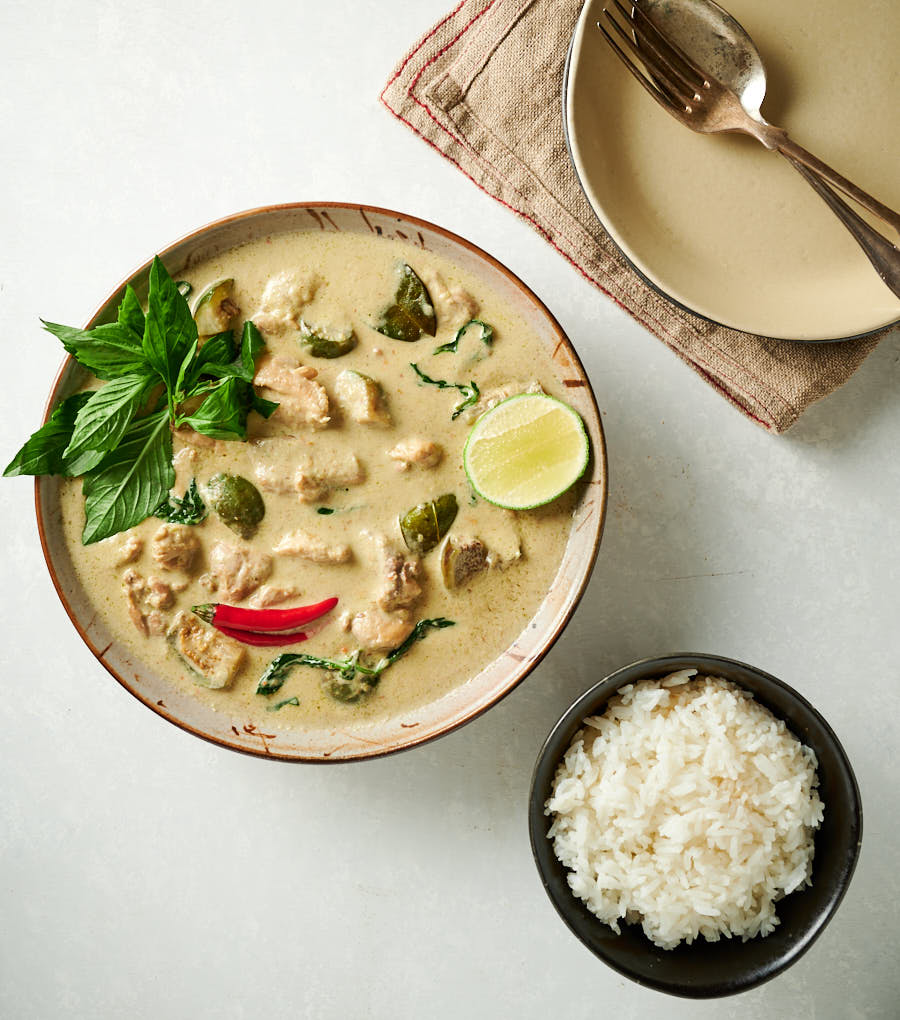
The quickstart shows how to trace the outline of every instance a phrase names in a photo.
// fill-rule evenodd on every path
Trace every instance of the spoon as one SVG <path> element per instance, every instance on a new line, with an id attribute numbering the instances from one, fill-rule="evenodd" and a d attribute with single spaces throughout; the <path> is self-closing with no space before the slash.
<path id="1" fill-rule="evenodd" d="M 760 113 L 766 90 L 766 73 L 760 53 L 749 35 L 736 19 L 712 0 L 642 0 L 641 7 L 660 31 L 690 55 L 699 66 L 735 93 L 748 117 L 754 122 L 747 130 L 768 148 L 777 150 L 789 160 L 844 224 L 857 241 L 884 282 L 894 293 L 900 296 L 900 250 L 866 221 L 832 189 L 839 189 L 900 233 L 900 215 L 868 194 L 788 137 L 787 132 L 768 123 Z"/>

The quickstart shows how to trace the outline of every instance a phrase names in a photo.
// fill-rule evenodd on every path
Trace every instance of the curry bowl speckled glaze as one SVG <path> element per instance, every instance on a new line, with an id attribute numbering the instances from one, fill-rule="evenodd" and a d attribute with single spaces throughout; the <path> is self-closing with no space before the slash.
<path id="1" fill-rule="evenodd" d="M 422 252 L 421 259 L 445 260 L 472 278 L 477 278 L 527 329 L 548 368 L 547 377 L 583 419 L 593 452 L 586 472 L 569 497 L 572 512 L 562 522 L 559 563 L 535 600 L 536 610 L 522 619 L 518 634 L 502 652 L 460 684 L 391 714 L 335 723 L 333 718 L 291 720 L 289 714 L 267 717 L 242 709 L 240 701 L 216 700 L 214 692 L 193 693 L 190 684 L 174 684 L 155 658 L 121 635 L 100 610 L 81 579 L 71 545 L 72 519 L 65 517 L 64 483 L 55 477 L 36 480 L 36 509 L 43 551 L 57 592 L 79 634 L 106 670 L 149 709 L 185 730 L 227 748 L 274 759 L 309 762 L 355 761 L 407 749 L 447 733 L 479 715 L 506 695 L 538 664 L 568 623 L 586 586 L 599 547 L 606 508 L 607 484 L 604 438 L 594 395 L 577 355 L 556 320 L 530 289 L 502 264 L 466 240 L 428 222 L 401 213 L 366 206 L 324 202 L 272 206 L 241 213 L 200 228 L 159 253 L 171 275 L 189 277 L 197 265 L 217 266 L 219 258 L 244 245 L 270 245 L 274 251 L 284 236 L 335 237 L 334 246 L 355 235 L 368 251 L 391 251 L 397 240 Z M 90 319 L 88 328 L 113 319 L 127 282 L 143 297 L 148 292 L 149 260 L 111 293 Z M 70 358 L 62 367 L 51 392 L 46 413 L 85 383 L 85 371 Z M 402 343 L 405 362 L 408 347 L 425 352 L 425 347 Z M 501 342 L 515 345 L 515 335 L 505 335 Z"/>

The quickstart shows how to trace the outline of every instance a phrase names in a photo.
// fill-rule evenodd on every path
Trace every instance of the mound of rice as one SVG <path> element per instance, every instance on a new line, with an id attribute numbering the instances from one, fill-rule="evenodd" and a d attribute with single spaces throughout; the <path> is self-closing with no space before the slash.
<path id="1" fill-rule="evenodd" d="M 609 702 L 603 716 L 586 718 L 558 769 L 544 813 L 555 816 L 549 832 L 557 858 L 569 869 L 569 886 L 590 910 L 619 933 L 619 921 L 640 922 L 647 937 L 666 950 L 701 936 L 710 941 L 738 935 L 744 940 L 769 933 L 779 924 L 773 904 L 783 896 L 810 883 L 814 831 L 822 824 L 823 806 L 817 793 L 816 756 L 748 692 L 720 678 L 696 677 L 696 669 L 625 687 Z"/>

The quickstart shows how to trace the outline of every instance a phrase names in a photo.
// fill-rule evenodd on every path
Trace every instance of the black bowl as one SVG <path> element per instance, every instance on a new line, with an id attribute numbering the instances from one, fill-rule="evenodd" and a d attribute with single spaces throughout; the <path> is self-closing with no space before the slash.
<path id="1" fill-rule="evenodd" d="M 826 927 L 845 894 L 857 862 L 862 834 L 862 809 L 857 783 L 843 747 L 826 721 L 802 696 L 778 679 L 742 662 L 705 654 L 681 654 L 640 661 L 620 669 L 578 698 L 552 729 L 539 754 L 532 779 L 529 804 L 529 827 L 533 855 L 547 894 L 569 929 L 602 961 L 637 983 L 676 995 L 693 998 L 712 998 L 742 992 L 773 978 L 799 959 Z M 607 701 L 625 685 L 685 668 L 696 668 L 702 674 L 722 677 L 746 688 L 818 756 L 819 793 L 824 805 L 824 822 L 816 834 L 811 886 L 785 897 L 775 905 L 780 923 L 770 935 L 743 942 L 736 938 L 710 942 L 703 939 L 663 951 L 646 938 L 639 925 L 623 925 L 619 935 L 590 912 L 568 887 L 567 870 L 557 859 L 547 835 L 551 820 L 543 813 L 558 765 L 585 717 L 601 713 Z"/>

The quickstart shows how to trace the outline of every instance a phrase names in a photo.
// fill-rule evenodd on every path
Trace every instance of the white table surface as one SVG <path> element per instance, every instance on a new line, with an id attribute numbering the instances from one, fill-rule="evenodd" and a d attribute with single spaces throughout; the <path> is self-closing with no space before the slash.
<path id="1" fill-rule="evenodd" d="M 273 763 L 232 754 L 186 735 L 153 715 L 114 683 L 83 646 L 55 597 L 39 550 L 28 479 L 0 483 L 3 534 L 0 864 L 0 1013 L 5 1018 L 471 1017 L 877 1018 L 900 1015 L 897 900 L 900 602 L 900 348 L 896 334 L 885 340 L 845 388 L 812 409 L 786 437 L 773 437 L 743 418 L 664 347 L 585 281 L 527 226 L 481 192 L 381 108 L 377 96 L 397 57 L 444 12 L 449 0 L 191 2 L 6 0 L 0 7 L 0 351 L 4 360 L 3 464 L 37 424 L 61 352 L 36 318 L 79 324 L 124 274 L 184 231 L 230 212 L 273 201 L 339 199 L 402 208 L 462 233 L 504 261 L 549 304 L 576 345 L 593 380 L 607 433 L 611 484 L 606 532 L 593 580 L 577 615 L 545 663 L 507 700 L 471 725 L 424 748 L 370 764 L 321 768 Z M 530 770 L 545 733 L 574 696 L 613 669 L 647 655 L 690 650 L 716 652 L 752 662 L 786 680 L 811 699 L 836 729 L 855 767 L 865 804 L 865 837 L 856 877 L 835 920 L 803 960 L 771 984 L 732 999 L 694 1004 L 639 988 L 599 963 L 562 925 L 541 889 L 528 846 L 525 812 Z"/>

